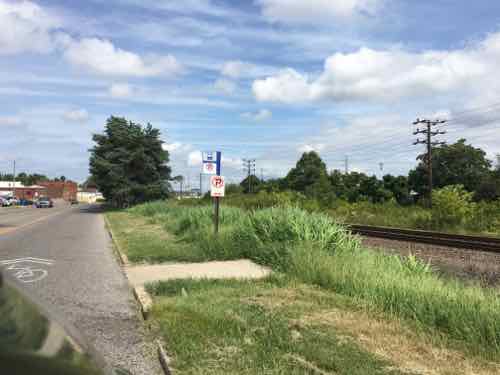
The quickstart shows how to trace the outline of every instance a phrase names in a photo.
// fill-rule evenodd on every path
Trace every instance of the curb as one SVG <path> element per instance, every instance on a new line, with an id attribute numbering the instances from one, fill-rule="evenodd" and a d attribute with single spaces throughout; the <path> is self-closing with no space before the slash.
<path id="1" fill-rule="evenodd" d="M 165 374 L 166 375 L 172 375 L 172 373 L 169 367 L 170 361 L 170 359 L 166 353 L 166 352 L 160 340 L 156 340 L 157 345 L 158 349 L 158 353 L 159 361 L 163 370 Z"/>
<path id="2" fill-rule="evenodd" d="M 118 255 L 118 257 L 122 266 L 127 266 L 129 265 L 129 261 L 127 255 L 121 250 L 120 246 L 115 237 L 109 221 L 105 215 L 103 215 L 106 226 L 106 228 L 115 246 L 116 252 Z"/>
<path id="3" fill-rule="evenodd" d="M 137 301 L 140 306 L 140 309 L 144 320 L 147 320 L 149 316 L 149 313 L 152 307 L 153 303 L 152 299 L 149 293 L 145 290 L 144 286 L 135 286 L 137 287 L 133 287 L 133 293 Z"/>
<path id="4" fill-rule="evenodd" d="M 133 294 L 140 307 L 142 318 L 146 321 L 153 304 L 150 294 L 145 290 L 144 286 L 132 286 Z M 120 263 L 125 268 L 129 266 L 129 262 L 128 258 L 121 249 L 111 228 L 111 226 L 106 216 L 104 215 L 105 226 L 111 238 Z M 157 352 L 160 365 L 165 375 L 173 375 L 169 367 L 170 360 L 160 340 L 156 339 Z M 126 278 L 128 279 L 126 270 L 124 269 Z"/>

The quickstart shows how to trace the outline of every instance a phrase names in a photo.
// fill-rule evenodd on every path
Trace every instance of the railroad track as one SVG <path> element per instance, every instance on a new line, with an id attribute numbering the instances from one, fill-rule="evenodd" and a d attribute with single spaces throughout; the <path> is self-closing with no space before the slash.
<path id="1" fill-rule="evenodd" d="M 361 225 L 348 225 L 348 228 L 354 233 L 365 236 L 370 237 L 429 244 L 443 246 L 476 250 L 489 252 L 500 253 L 500 238 L 452 234 L 431 231 L 415 230 L 397 228 L 381 227 Z"/>

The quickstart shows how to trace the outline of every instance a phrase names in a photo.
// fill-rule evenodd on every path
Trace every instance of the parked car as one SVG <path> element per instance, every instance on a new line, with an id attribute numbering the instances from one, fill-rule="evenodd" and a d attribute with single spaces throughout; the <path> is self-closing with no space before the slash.
<path id="1" fill-rule="evenodd" d="M 6 199 L 2 197 L 0 197 L 0 207 L 3 207 L 8 205 L 8 203 Z"/>
<path id="2" fill-rule="evenodd" d="M 9 199 L 9 200 L 11 204 L 12 205 L 14 206 L 18 204 L 18 202 L 19 202 L 17 198 L 12 197 L 12 198 Z"/>
<path id="3" fill-rule="evenodd" d="M 53 206 L 53 201 L 49 198 L 39 198 L 36 204 L 36 207 L 39 208 L 52 208 Z"/>
<path id="4" fill-rule="evenodd" d="M 34 204 L 35 203 L 31 200 L 25 199 L 21 199 L 18 204 L 21 206 L 30 206 Z"/>

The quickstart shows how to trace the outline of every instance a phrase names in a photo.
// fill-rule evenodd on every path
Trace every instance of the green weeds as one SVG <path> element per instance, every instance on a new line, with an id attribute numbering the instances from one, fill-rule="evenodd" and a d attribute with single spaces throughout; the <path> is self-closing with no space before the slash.
<path id="1" fill-rule="evenodd" d="M 361 248 L 359 240 L 328 216 L 317 213 L 308 213 L 297 208 L 271 208 L 254 211 L 246 211 L 232 207 L 224 207 L 221 216 L 221 232 L 217 237 L 212 234 L 211 207 L 184 207 L 162 203 L 150 203 L 128 210 L 134 215 L 146 215 L 149 221 L 162 226 L 176 237 L 184 247 L 184 251 L 199 259 L 229 259 L 248 258 L 309 284 L 316 285 L 354 298 L 369 306 L 412 321 L 425 330 L 436 329 L 452 338 L 466 343 L 473 352 L 500 353 L 500 299 L 493 291 L 474 286 L 465 286 L 458 281 L 442 280 L 430 270 L 429 266 L 414 257 L 406 258 L 386 255 Z"/>

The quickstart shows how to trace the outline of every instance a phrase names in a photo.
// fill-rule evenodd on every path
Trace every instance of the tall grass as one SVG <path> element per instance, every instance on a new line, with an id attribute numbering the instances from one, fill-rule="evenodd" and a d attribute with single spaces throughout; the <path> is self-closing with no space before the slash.
<path id="1" fill-rule="evenodd" d="M 191 244 L 211 259 L 225 259 L 248 258 L 308 283 L 317 285 L 357 299 L 370 306 L 413 321 L 425 328 L 437 329 L 455 339 L 464 341 L 477 351 L 500 353 L 500 298 L 492 291 L 473 286 L 465 286 L 458 281 L 441 280 L 427 266 L 413 257 L 405 258 L 385 255 L 362 248 L 359 241 L 328 215 L 307 212 L 297 208 L 270 208 L 254 211 L 247 211 L 232 207 L 225 207 L 221 213 L 221 233 L 216 237 L 212 232 L 211 207 L 183 207 L 161 203 L 151 203 L 133 208 L 129 212 L 147 216 L 181 238 L 183 242 Z"/>

